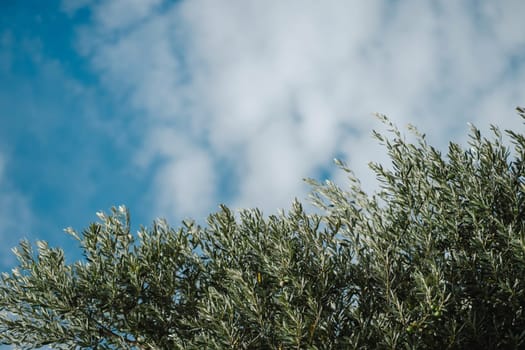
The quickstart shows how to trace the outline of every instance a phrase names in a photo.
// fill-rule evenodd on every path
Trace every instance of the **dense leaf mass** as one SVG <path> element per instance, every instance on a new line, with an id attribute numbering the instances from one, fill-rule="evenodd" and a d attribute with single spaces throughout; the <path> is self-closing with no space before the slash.
<path id="1" fill-rule="evenodd" d="M 337 164 L 348 173 L 349 185 L 345 190 L 330 182 L 322 184 L 307 179 L 313 187 L 312 198 L 322 214 L 307 214 L 299 202 L 294 202 L 289 212 L 265 218 L 259 210 L 244 210 L 237 216 L 226 207 L 211 215 L 205 228 L 188 221 L 175 230 L 161 220 L 135 234 L 130 232 L 129 215 L 124 207 L 114 208 L 110 214 L 103 214 L 81 234 L 68 230 L 79 242 L 85 258 L 73 264 L 66 264 L 63 251 L 38 241 L 36 251 L 25 241 L 15 250 L 20 266 L 2 275 L 0 285 L 0 342 L 30 349 L 47 345 L 60 349 L 400 349 L 524 348 L 525 344 L 525 137 L 517 132 L 505 131 L 511 145 L 505 145 L 497 127 L 488 140 L 473 126 L 468 149 L 451 142 L 446 157 L 426 142 L 425 137 L 412 128 L 417 141 L 410 143 L 385 117 L 381 117 L 391 131 L 388 135 L 374 134 L 385 145 L 392 163 L 387 165 L 371 164 L 380 183 L 380 191 L 368 196 L 350 170 L 341 161 Z M 525 119 L 525 110 L 518 108 L 521 117 Z"/>

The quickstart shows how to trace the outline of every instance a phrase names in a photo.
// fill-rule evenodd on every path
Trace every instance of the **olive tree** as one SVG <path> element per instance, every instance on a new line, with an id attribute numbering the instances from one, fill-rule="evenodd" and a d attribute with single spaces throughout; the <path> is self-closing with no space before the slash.
<path id="1" fill-rule="evenodd" d="M 329 181 L 322 184 L 310 179 L 313 203 L 320 208 L 319 213 L 308 213 L 297 200 L 289 211 L 266 217 L 257 209 L 242 211 L 237 215 L 225 206 L 209 217 L 205 228 L 187 220 L 177 229 L 160 220 L 134 234 L 130 229 L 130 215 L 125 207 L 113 208 L 109 214 L 99 213 L 99 220 L 80 233 L 69 228 L 68 233 L 77 239 L 84 258 L 71 264 L 66 263 L 63 251 L 40 240 L 35 247 L 24 241 L 14 250 L 20 263 L 11 272 L 2 274 L 0 285 L 0 344 L 11 344 L 28 350 L 48 345 L 58 349 L 334 349 L 516 348 L 525 346 L 525 136 L 515 131 L 504 132 L 511 144 L 505 144 L 502 133 L 495 125 L 488 139 L 472 126 L 468 148 L 451 142 L 445 155 L 427 143 L 424 135 L 411 128 L 416 140 L 411 142 L 385 117 L 379 116 L 389 128 L 387 135 L 374 133 L 388 153 L 392 164 L 370 164 L 379 182 L 379 190 L 371 195 L 364 192 L 359 181 L 344 163 L 336 161 L 349 180 L 344 189 Z M 525 110 L 518 108 L 519 115 L 525 119 Z"/>

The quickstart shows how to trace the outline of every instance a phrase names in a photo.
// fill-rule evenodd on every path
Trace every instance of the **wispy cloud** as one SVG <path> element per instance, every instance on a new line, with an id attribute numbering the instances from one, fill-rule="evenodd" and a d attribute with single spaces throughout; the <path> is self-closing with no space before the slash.
<path id="1" fill-rule="evenodd" d="M 272 212 L 279 207 L 287 207 L 292 198 L 306 193 L 301 177 L 317 175 L 335 155 L 345 157 L 363 178 L 367 176 L 365 161 L 382 159 L 368 134 L 375 125 L 372 112 L 386 113 L 402 126 L 409 122 L 417 125 L 439 144 L 464 134 L 467 120 L 482 124 L 493 122 L 509 128 L 519 127 L 519 120 L 513 116 L 512 109 L 525 101 L 525 94 L 519 82 L 524 80 L 525 37 L 520 29 L 525 3 L 518 1 L 441 2 L 393 1 L 232 1 L 227 4 L 209 0 L 175 2 L 147 1 L 105 1 L 91 4 L 92 23 L 78 31 L 78 46 L 113 96 L 127 106 L 126 110 L 137 118 L 130 124 L 140 128 L 144 135 L 136 162 L 144 166 L 159 163 L 152 187 L 159 199 L 155 209 L 166 215 L 203 216 L 215 202 L 224 197 L 223 185 L 229 188 L 227 201 L 235 206 L 259 206 Z"/>
<path id="2" fill-rule="evenodd" d="M 65 226 L 85 226 L 93 216 L 89 214 L 125 202 L 121 191 L 114 191 L 123 182 L 120 178 L 134 179 L 132 169 L 123 169 L 119 133 L 115 131 L 122 122 L 112 120 L 103 98 L 88 82 L 73 78 L 72 56 L 63 55 L 58 60 L 49 53 L 51 45 L 45 42 L 45 38 L 20 29 L 25 23 L 21 20 L 0 30 L 0 162 L 0 257 L 0 268 L 11 265 L 13 256 L 9 250 L 23 238 L 32 240 L 36 237 L 49 241 L 51 245 L 59 245 L 65 248 L 71 247 L 75 242 L 68 240 L 63 232 Z M 134 195 L 134 190 L 127 190 L 124 194 Z M 124 151 L 132 152 L 129 147 Z"/>
<path id="3" fill-rule="evenodd" d="M 28 201 L 21 193 L 12 187 L 7 178 L 6 173 L 6 169 L 9 165 L 9 161 L 4 153 L 0 152 L 0 243 L 0 266 L 9 266 L 13 264 L 15 260 L 11 248 L 17 245 L 20 238 L 29 236 L 29 231 L 32 227 L 33 222 L 33 218 Z"/>

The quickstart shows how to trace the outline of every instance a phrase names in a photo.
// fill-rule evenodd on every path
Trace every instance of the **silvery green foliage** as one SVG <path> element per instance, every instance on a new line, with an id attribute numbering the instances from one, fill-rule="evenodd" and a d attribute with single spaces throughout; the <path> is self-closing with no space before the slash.
<path id="1" fill-rule="evenodd" d="M 371 164 L 382 189 L 374 195 L 367 195 L 351 172 L 341 161 L 338 166 L 348 173 L 349 185 L 345 190 L 328 181 L 322 185 L 310 179 L 313 202 L 324 211 L 324 215 L 306 214 L 299 202 L 294 202 L 289 212 L 265 218 L 259 210 L 243 210 L 237 218 L 226 206 L 211 216 L 205 229 L 187 221 L 177 230 L 160 221 L 134 235 L 130 232 L 129 215 L 124 207 L 114 208 L 109 215 L 99 214 L 100 220 L 81 233 L 68 232 L 79 240 L 85 259 L 72 264 L 65 263 L 63 251 L 38 241 L 36 251 L 25 241 L 16 250 L 20 265 L 11 272 L 2 274 L 0 285 L 0 343 L 31 349 L 47 345 L 59 349 L 328 349 L 523 348 L 525 340 L 525 138 L 521 133 L 506 131 L 512 146 L 503 145 L 501 132 L 494 126 L 491 140 L 483 138 L 473 126 L 467 151 L 452 142 L 446 156 L 426 143 L 425 137 L 412 128 L 417 142 L 411 143 L 385 118 L 380 116 L 390 129 L 390 135 L 374 134 L 388 151 L 392 165 Z M 524 119 L 525 110 L 517 109 Z"/>

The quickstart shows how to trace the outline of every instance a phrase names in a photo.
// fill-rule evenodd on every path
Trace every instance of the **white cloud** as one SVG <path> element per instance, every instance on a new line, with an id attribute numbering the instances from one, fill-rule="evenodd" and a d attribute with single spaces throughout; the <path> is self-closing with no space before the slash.
<path id="1" fill-rule="evenodd" d="M 114 0 L 112 1 L 102 1 L 97 4 L 94 13 L 98 25 L 102 25 L 107 30 L 123 29 L 140 21 L 149 15 L 149 13 L 155 9 L 163 0 Z"/>
<path id="2" fill-rule="evenodd" d="M 210 157 L 205 152 L 192 150 L 190 154 L 173 160 L 164 165 L 160 170 L 156 179 L 156 188 L 157 192 L 156 197 L 158 198 L 157 207 L 161 212 L 161 217 L 168 217 L 176 213 L 184 217 L 194 217 L 203 218 L 207 214 L 206 210 L 214 205 L 215 192 L 214 170 Z"/>
<path id="3" fill-rule="evenodd" d="M 134 2 L 107 1 L 93 7 L 93 26 L 82 31 L 80 45 L 110 91 L 133 110 L 143 114 L 144 148 L 138 159 L 146 165 L 161 154 L 164 162 L 159 168 L 155 184 L 163 211 L 199 215 L 219 201 L 217 170 L 222 158 L 234 165 L 235 198 L 228 199 L 236 206 L 260 206 L 272 212 L 279 207 L 287 207 L 294 196 L 305 197 L 301 177 L 311 176 L 320 167 L 328 165 L 335 154 L 346 154 L 358 174 L 367 174 L 363 169 L 368 160 L 384 160 L 369 136 L 371 128 L 377 126 L 371 113 L 377 111 L 387 114 L 401 127 L 412 122 L 442 147 L 451 138 L 462 138 L 468 121 L 485 123 L 488 114 L 512 116 L 514 105 L 525 102 L 525 93 L 520 87 L 523 76 L 524 38 L 519 28 L 525 3 L 518 1 L 481 1 L 476 8 L 457 2 L 385 1 L 232 1 L 227 3 L 208 0 L 191 0 L 169 6 L 158 1 Z M 520 125 L 519 118 L 500 120 L 507 127 Z"/>
<path id="4" fill-rule="evenodd" d="M 213 160 L 210 155 L 182 133 L 170 128 L 153 130 L 148 141 L 148 148 L 137 159 L 138 164 L 143 167 L 151 165 L 151 161 L 158 157 L 165 160 L 156 174 L 154 187 L 155 191 L 151 198 L 156 211 L 155 216 L 170 217 L 175 213 L 183 217 L 205 217 L 209 208 L 215 205 L 217 179 L 215 175 Z"/>

